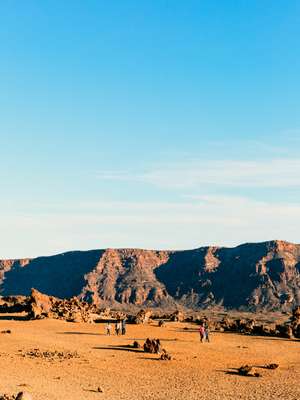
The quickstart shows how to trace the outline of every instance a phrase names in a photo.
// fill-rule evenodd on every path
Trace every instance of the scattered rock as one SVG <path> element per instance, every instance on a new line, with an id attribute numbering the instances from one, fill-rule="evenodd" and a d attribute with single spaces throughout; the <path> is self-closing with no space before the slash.
<path id="1" fill-rule="evenodd" d="M 279 366 L 279 364 L 273 363 L 269 364 L 268 364 L 264 367 L 267 369 L 272 369 L 273 370 L 278 368 Z"/>
<path id="2" fill-rule="evenodd" d="M 252 367 L 248 365 L 244 365 L 239 368 L 238 369 L 238 374 L 244 376 L 251 376 Z"/>
<path id="3" fill-rule="evenodd" d="M 163 360 L 171 360 L 172 358 L 170 354 L 168 353 L 167 352 L 165 349 L 162 349 L 160 359 Z"/>
<path id="4" fill-rule="evenodd" d="M 56 351 L 58 350 L 52 351 L 42 351 L 39 349 L 35 349 L 24 352 L 22 352 L 22 356 L 26 358 L 39 358 L 44 359 L 50 361 L 59 361 L 68 360 L 74 358 L 79 358 L 79 354 L 75 351 L 76 352 L 64 351 Z"/>
<path id="5" fill-rule="evenodd" d="M 16 395 L 10 395 L 6 394 L 0 395 L 0 400 L 33 400 L 33 398 L 30 393 L 21 391 L 23 392 L 20 392 Z"/>

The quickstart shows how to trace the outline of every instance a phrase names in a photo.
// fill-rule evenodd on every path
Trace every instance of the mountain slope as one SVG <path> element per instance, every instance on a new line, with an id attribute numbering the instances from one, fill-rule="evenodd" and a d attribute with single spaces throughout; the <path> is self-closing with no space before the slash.
<path id="1" fill-rule="evenodd" d="M 134 249 L 114 249 L 70 252 L 54 256 L 23 260 L 0 260 L 0 289 L 2 295 L 22 294 L 28 295 L 32 286 L 47 294 L 63 298 L 77 296 L 85 300 L 108 306 L 126 305 L 170 307 L 179 304 L 194 308 L 203 308 L 211 306 L 222 306 L 228 308 L 283 310 L 289 310 L 300 303 L 300 246 L 282 241 L 272 241 L 256 244 L 245 244 L 232 248 L 204 247 L 198 249 L 185 251 L 157 251 Z"/>

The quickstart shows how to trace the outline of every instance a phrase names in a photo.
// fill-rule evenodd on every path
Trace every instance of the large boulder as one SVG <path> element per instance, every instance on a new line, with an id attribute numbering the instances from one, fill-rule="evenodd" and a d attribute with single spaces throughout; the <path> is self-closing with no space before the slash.
<path id="1" fill-rule="evenodd" d="M 183 312 L 182 312 L 178 310 L 176 311 L 172 314 L 171 313 L 170 320 L 172 321 L 179 322 L 183 322 L 185 320 L 185 316 L 184 316 Z"/>
<path id="2" fill-rule="evenodd" d="M 29 317 L 33 319 L 38 319 L 46 317 L 49 317 L 51 313 L 53 304 L 54 302 L 54 298 L 46 295 L 33 288 L 31 292 L 31 295 L 29 300 L 30 308 Z"/>
<path id="3" fill-rule="evenodd" d="M 144 324 L 149 323 L 152 313 L 151 311 L 142 309 L 136 315 L 133 322 L 136 324 Z"/>

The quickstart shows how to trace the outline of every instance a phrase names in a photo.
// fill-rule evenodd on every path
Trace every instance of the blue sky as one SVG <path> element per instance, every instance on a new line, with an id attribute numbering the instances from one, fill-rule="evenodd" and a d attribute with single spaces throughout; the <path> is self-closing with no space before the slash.
<path id="1" fill-rule="evenodd" d="M 0 240 L 0 258 L 11 258 L 51 254 L 67 250 L 110 247 L 134 247 L 179 249 L 211 244 L 231 246 L 246 241 L 281 239 L 299 242 L 300 204 L 300 156 L 299 69 L 300 3 L 296 1 L 154 1 L 29 1 L 7 1 L 0 3 L 0 150 Z"/>

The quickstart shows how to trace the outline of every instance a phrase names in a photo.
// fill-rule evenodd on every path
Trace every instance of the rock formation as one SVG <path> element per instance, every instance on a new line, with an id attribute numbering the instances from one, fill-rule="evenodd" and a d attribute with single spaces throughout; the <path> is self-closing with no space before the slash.
<path id="1" fill-rule="evenodd" d="M 32 287 L 48 295 L 58 298 L 71 298 L 75 296 L 82 301 L 104 307 L 124 308 L 128 306 L 137 308 L 158 307 L 174 310 L 183 307 L 202 309 L 214 307 L 255 311 L 264 310 L 279 310 L 289 312 L 300 304 L 300 246 L 282 241 L 272 241 L 256 244 L 245 244 L 232 248 L 206 247 L 185 251 L 157 251 L 133 249 L 118 249 L 96 250 L 83 252 L 75 251 L 54 256 L 20 260 L 0 260 L 0 293 L 3 297 L 0 301 L 0 307 L 13 306 L 13 302 L 5 305 L 5 296 L 29 295 Z"/>

